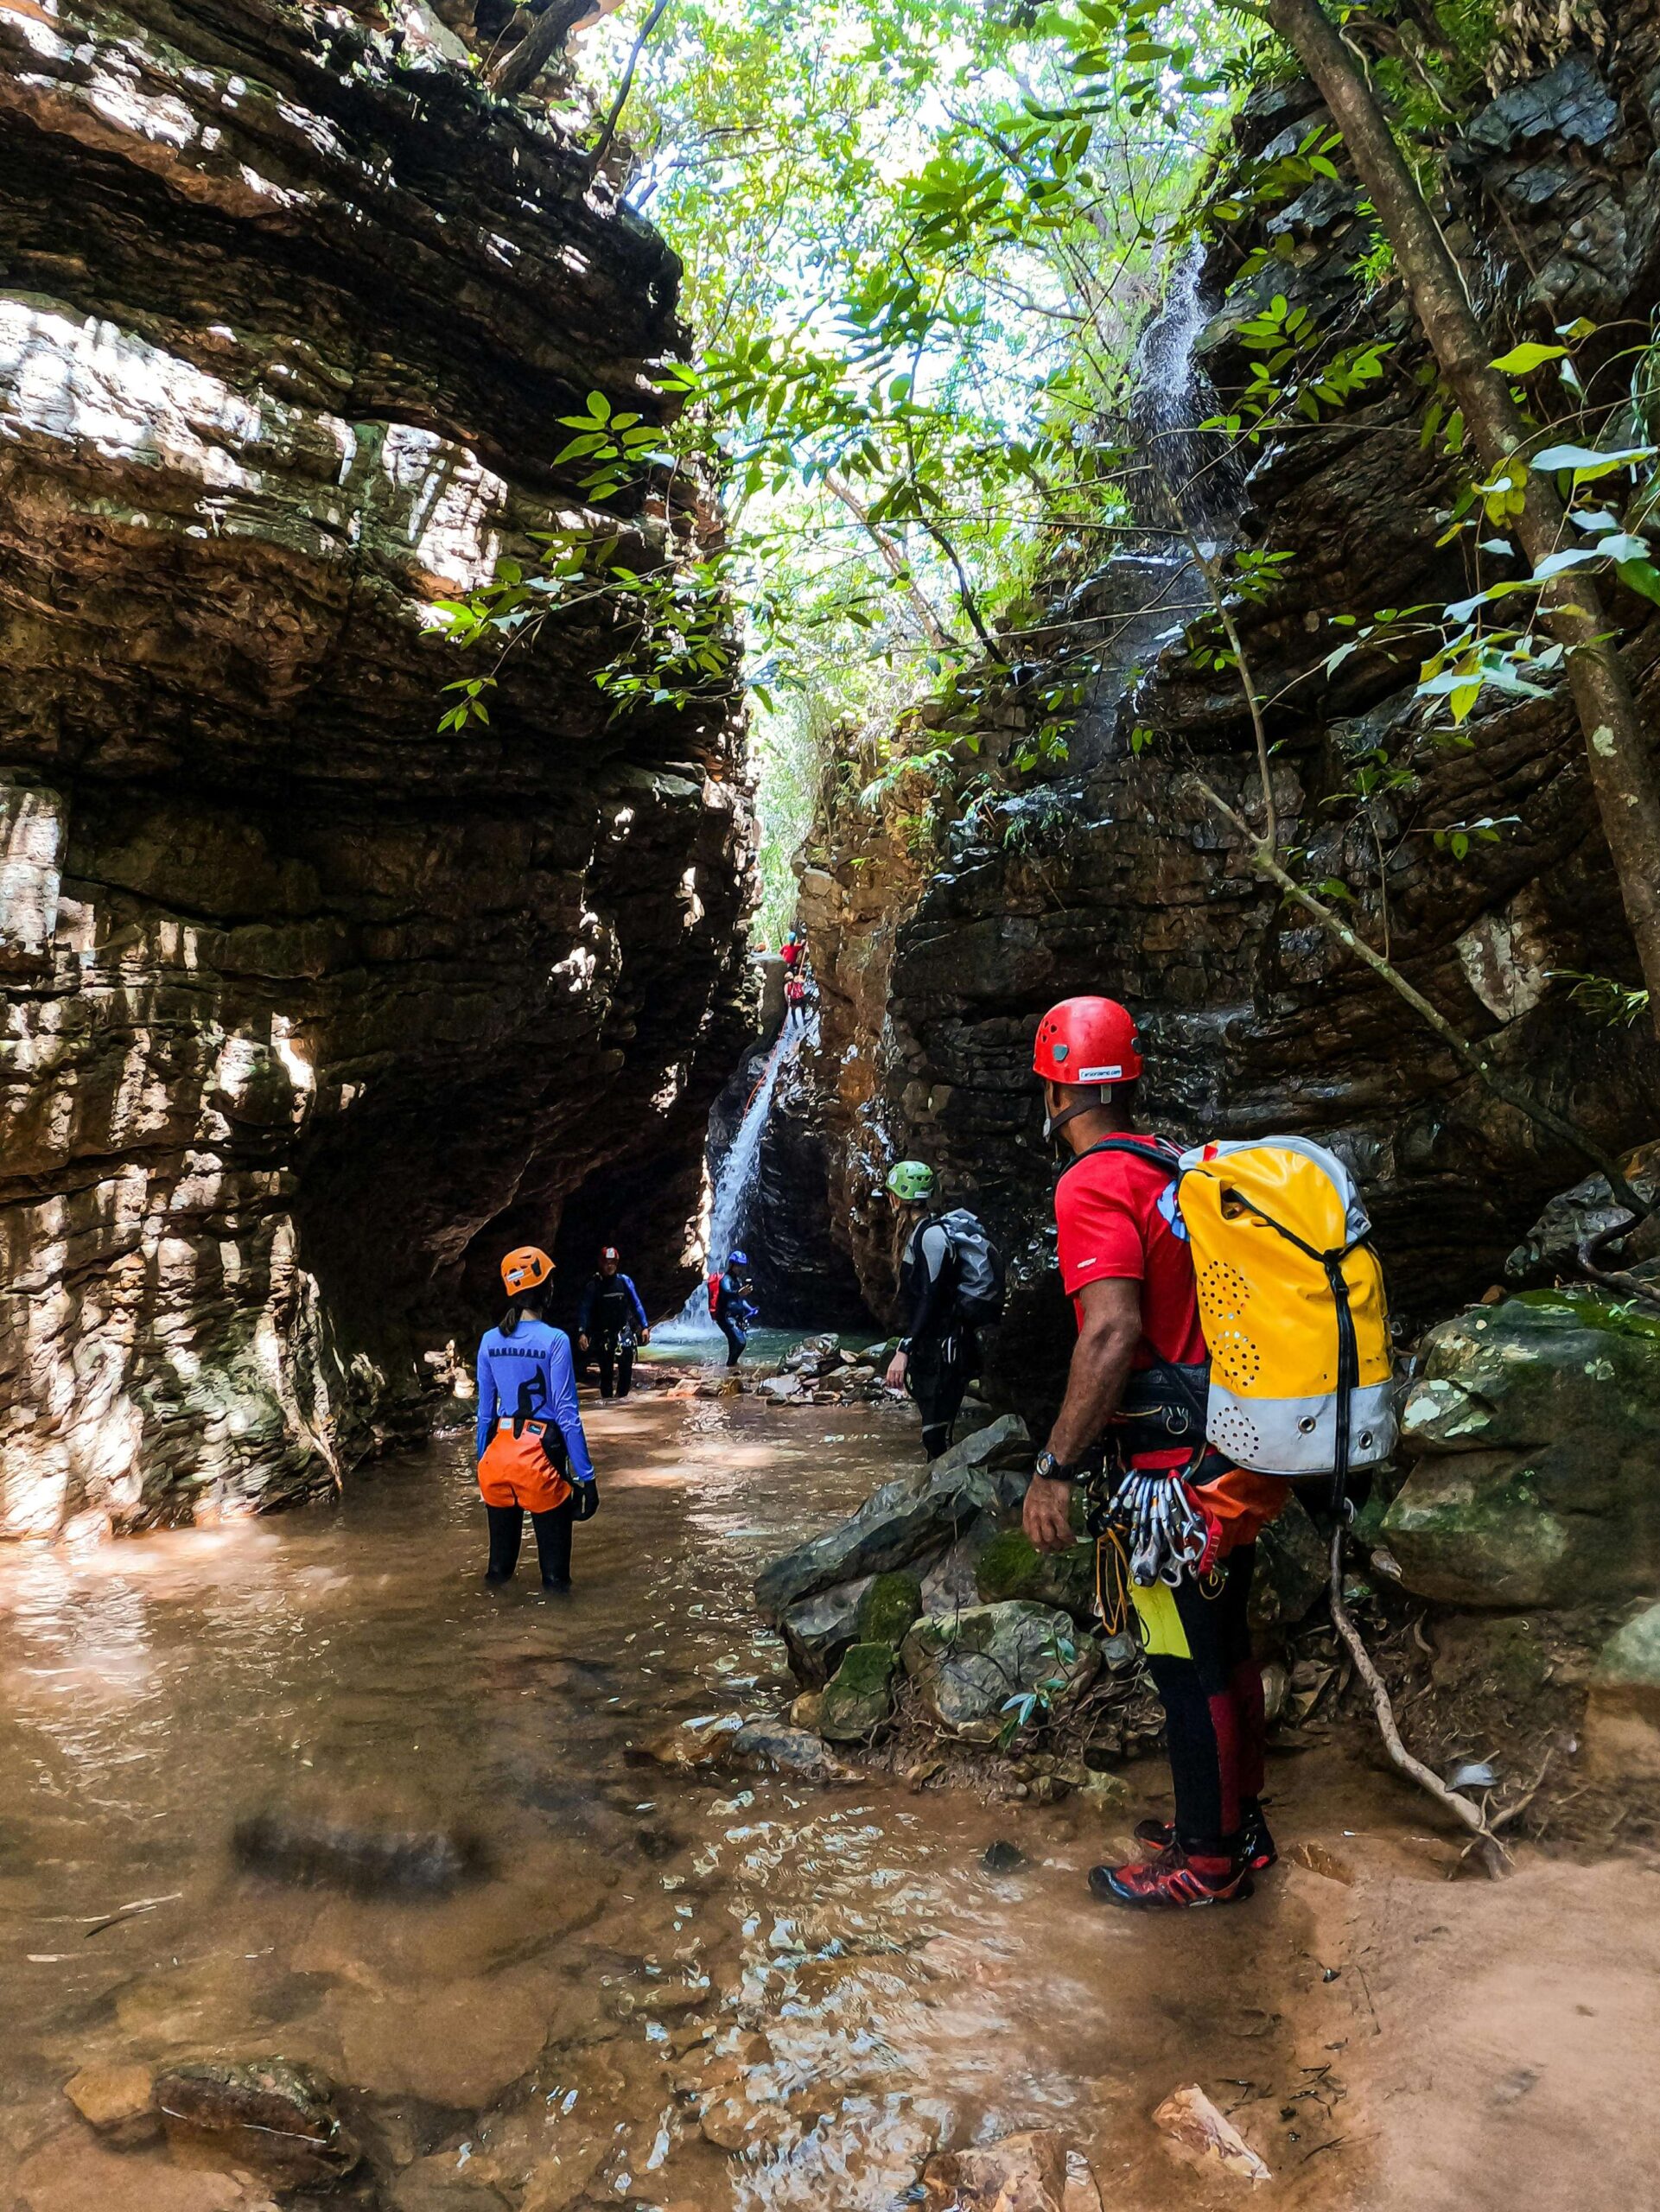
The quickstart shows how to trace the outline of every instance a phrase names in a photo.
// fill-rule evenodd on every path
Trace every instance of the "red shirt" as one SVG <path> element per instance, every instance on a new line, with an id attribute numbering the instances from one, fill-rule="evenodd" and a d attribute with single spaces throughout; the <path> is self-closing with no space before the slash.
<path id="1" fill-rule="evenodd" d="M 1064 1288 L 1073 1299 L 1089 1282 L 1103 1278 L 1134 1279 L 1142 1284 L 1142 1345 L 1134 1357 L 1137 1369 L 1153 1364 L 1148 1345 L 1173 1363 L 1196 1363 L 1206 1358 L 1190 1246 L 1176 1200 L 1172 1167 L 1147 1139 L 1131 1138 L 1145 1156 L 1116 1151 L 1083 1156 L 1061 1176 L 1055 1196 L 1059 1260 Z M 1250 1541 L 1282 1508 L 1289 1486 L 1279 1479 L 1231 1468 L 1194 1492 L 1224 1525 L 1223 1553 Z M 1177 1450 L 1135 1452 L 1135 1465 L 1160 1469 L 1184 1464 L 1189 1454 Z"/>
<path id="2" fill-rule="evenodd" d="M 1104 1277 L 1140 1281 L 1144 1346 L 1135 1357 L 1138 1369 L 1153 1364 L 1147 1345 L 1173 1363 L 1194 1363 L 1207 1357 L 1199 1315 L 1193 1266 L 1185 1226 L 1176 1205 L 1172 1166 L 1154 1151 L 1150 1140 L 1129 1139 L 1142 1149 L 1141 1156 L 1118 1151 L 1084 1155 L 1062 1174 L 1055 1196 L 1059 1257 L 1064 1289 L 1073 1299 L 1087 1283 Z"/>

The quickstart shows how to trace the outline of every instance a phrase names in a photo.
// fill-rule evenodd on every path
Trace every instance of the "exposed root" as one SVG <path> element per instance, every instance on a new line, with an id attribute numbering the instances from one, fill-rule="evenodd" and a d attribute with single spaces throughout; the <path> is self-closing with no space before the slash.
<path id="1" fill-rule="evenodd" d="M 1332 1619 L 1369 1690 L 1382 1737 L 1393 1763 L 1473 1834 L 1464 1856 L 1478 1854 L 1490 1876 L 1496 1878 L 1512 1870 L 1511 1856 L 1493 1830 L 1483 1808 L 1469 1797 L 1452 1789 L 1407 1749 L 1400 1734 L 1390 1694 L 1348 1611 L 1342 1591 L 1344 1529 L 1340 1526 L 1333 1532 L 1331 1552 L 1330 1599 Z"/>

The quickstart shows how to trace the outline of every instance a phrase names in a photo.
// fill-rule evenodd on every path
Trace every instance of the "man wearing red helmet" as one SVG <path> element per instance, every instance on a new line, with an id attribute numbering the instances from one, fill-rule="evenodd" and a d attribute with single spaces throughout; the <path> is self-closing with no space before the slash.
<path id="1" fill-rule="evenodd" d="M 1136 1836 L 1153 1847 L 1145 1861 L 1091 1871 L 1091 1890 L 1107 1902 L 1144 1910 L 1229 1902 L 1250 1894 L 1251 1875 L 1275 1856 L 1261 1810 L 1263 1719 L 1261 1677 L 1250 1654 L 1246 1615 L 1256 1533 L 1281 1510 L 1285 1484 L 1232 1468 L 1203 1440 L 1205 1347 L 1186 1231 L 1176 1201 L 1175 1147 L 1131 1129 L 1142 1060 L 1133 1017 L 1109 998 L 1075 997 L 1052 1007 L 1037 1028 L 1033 1067 L 1044 1084 L 1045 1131 L 1070 1154 L 1055 1192 L 1059 1266 L 1078 1324 L 1065 1397 L 1025 1500 L 1025 1529 L 1038 1548 L 1054 1551 L 1072 1544 L 1072 1489 L 1110 1430 L 1122 1476 L 1199 1535 L 1204 1550 L 1169 1578 L 1129 1586 L 1151 1674 L 1164 1704 L 1176 1803 L 1173 1823 L 1142 1822 Z"/>

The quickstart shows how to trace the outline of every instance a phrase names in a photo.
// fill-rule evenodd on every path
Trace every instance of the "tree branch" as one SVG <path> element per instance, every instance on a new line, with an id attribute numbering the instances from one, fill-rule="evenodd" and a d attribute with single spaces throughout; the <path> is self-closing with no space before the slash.
<path id="1" fill-rule="evenodd" d="M 1252 865 L 1319 923 L 1323 929 L 1386 982 L 1494 1095 L 1590 1160 L 1605 1175 L 1616 1198 L 1637 1217 L 1647 1217 L 1655 1209 L 1636 1194 L 1615 1162 L 1582 1131 L 1505 1077 L 1479 1047 L 1465 1038 L 1391 962 L 1377 952 L 1331 907 L 1294 878 L 1275 856 L 1266 840 L 1195 771 L 1198 787 L 1207 801 L 1248 842 Z"/>
<path id="2" fill-rule="evenodd" d="M 590 174 L 597 174 L 615 136 L 617 127 L 630 92 L 639 58 L 649 38 L 670 4 L 670 0 L 655 0 L 632 47 L 617 91 L 608 111 L 596 147 L 589 160 Z"/>
<path id="3" fill-rule="evenodd" d="M 897 541 L 873 519 L 869 511 L 836 471 L 826 471 L 824 480 L 827 489 L 849 510 L 871 538 L 888 569 L 905 593 L 930 644 L 939 652 L 957 648 L 957 642 L 943 626 L 930 603 L 917 583 L 910 565 Z"/>

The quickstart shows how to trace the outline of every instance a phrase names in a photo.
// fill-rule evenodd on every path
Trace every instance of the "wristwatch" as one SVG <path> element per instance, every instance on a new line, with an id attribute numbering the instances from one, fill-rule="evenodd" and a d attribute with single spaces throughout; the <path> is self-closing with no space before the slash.
<path id="1" fill-rule="evenodd" d="M 1077 1481 L 1079 1471 L 1076 1466 L 1059 1462 L 1047 1449 L 1038 1454 L 1034 1469 L 1034 1477 L 1069 1484 Z"/>

